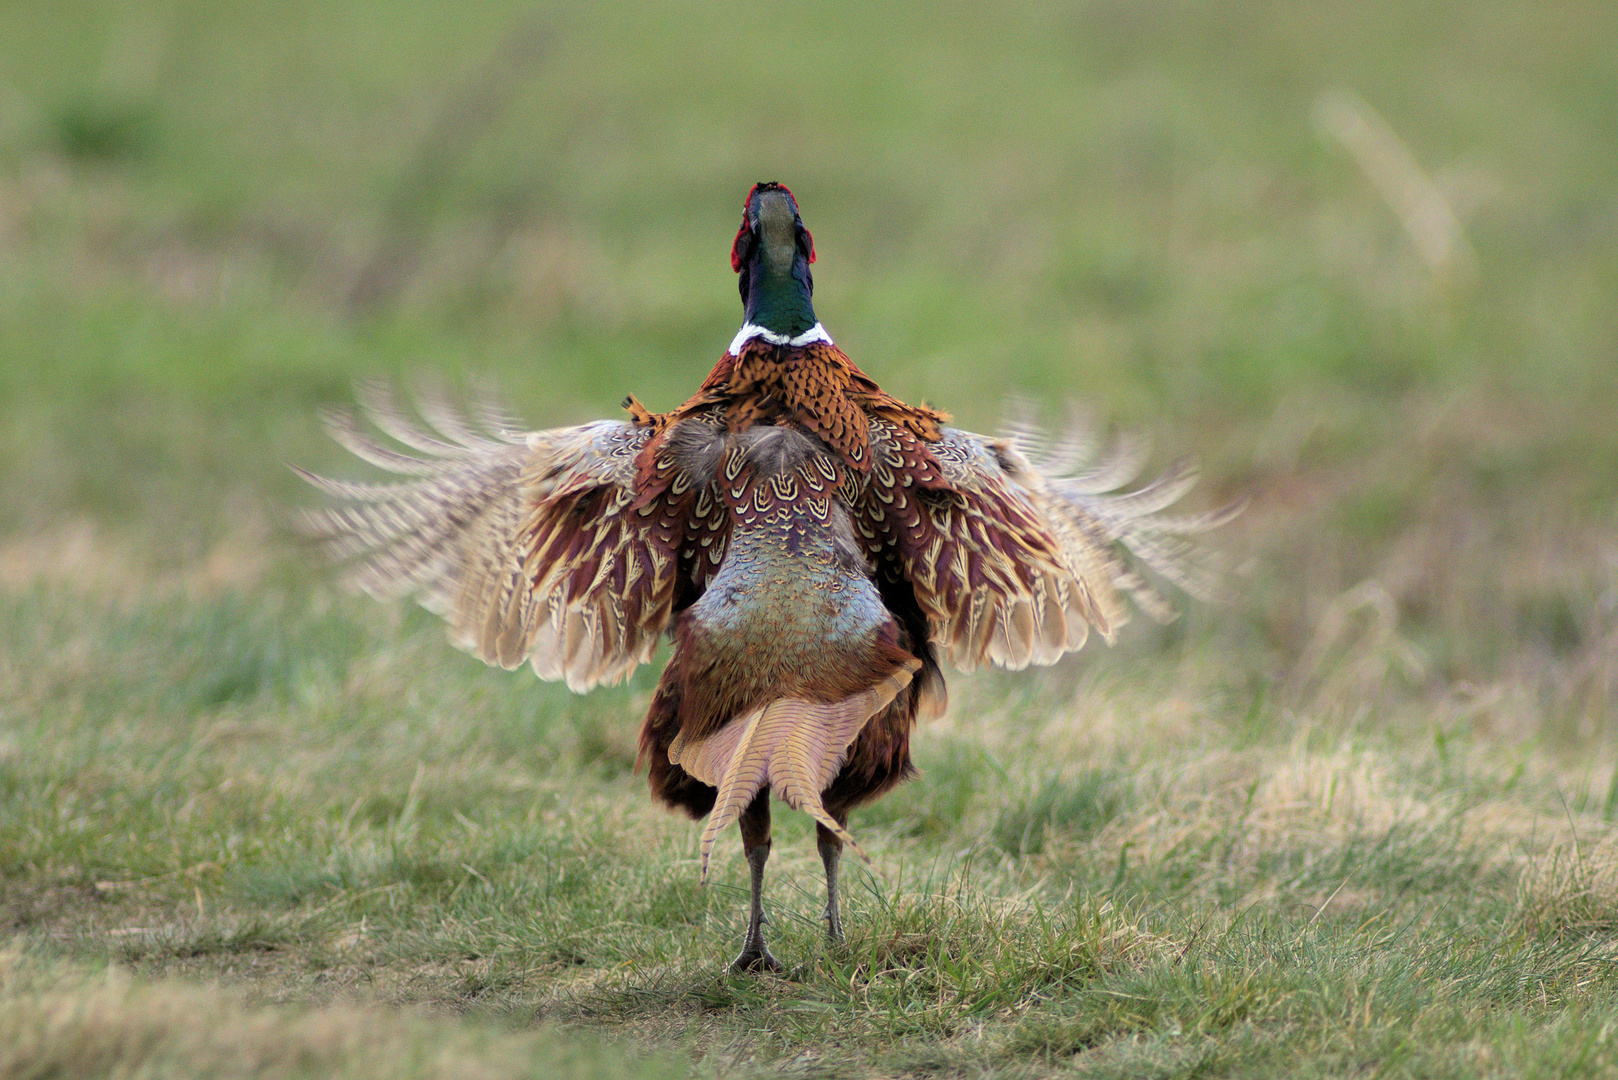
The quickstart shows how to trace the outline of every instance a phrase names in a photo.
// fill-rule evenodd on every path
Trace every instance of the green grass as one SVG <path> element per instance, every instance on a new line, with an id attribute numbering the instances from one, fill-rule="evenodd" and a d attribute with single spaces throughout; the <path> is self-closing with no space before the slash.
<path id="1" fill-rule="evenodd" d="M 0 62 L 0 1077 L 193 1075 L 1405 1076 L 1618 1075 L 1618 516 L 1618 320 L 1618 18 L 1609 4 L 1276 5 L 1153 1 L 997 9 L 618 7 L 530 13 L 515 5 L 6 4 Z M 1252 508 L 1216 539 L 1238 567 L 1232 601 L 1159 628 L 1143 621 L 1045 672 L 951 678 L 952 711 L 916 736 L 923 777 L 854 817 L 874 864 L 849 868 L 846 947 L 825 946 L 812 829 L 783 811 L 765 897 L 784 978 L 734 978 L 746 872 L 729 841 L 708 885 L 698 883 L 695 827 L 654 807 L 634 771 L 635 729 L 656 673 L 585 698 L 454 654 L 429 615 L 342 595 L 281 530 L 286 508 L 310 500 L 284 462 L 358 476 L 314 420 L 357 377 L 491 379 L 536 424 L 611 415 L 627 391 L 660 409 L 686 397 L 727 343 L 740 313 L 725 255 L 747 185 L 771 177 L 792 184 L 817 239 L 818 312 L 854 359 L 898 396 L 929 399 L 983 430 L 1017 390 L 1060 417 L 1067 398 L 1205 461 L 1205 504 L 1246 495 Z M 1358 163 L 1315 119 L 1321 95 L 1341 88 L 1370 103 L 1459 217 L 1475 266 L 1433 267 Z M 378 249 L 405 272 L 379 299 L 354 299 Z"/>

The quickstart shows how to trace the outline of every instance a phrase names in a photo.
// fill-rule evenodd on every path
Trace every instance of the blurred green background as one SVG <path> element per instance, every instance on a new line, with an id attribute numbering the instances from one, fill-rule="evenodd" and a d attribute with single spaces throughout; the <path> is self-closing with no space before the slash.
<path id="1" fill-rule="evenodd" d="M 69 531 L 119 538 L 133 563 L 161 573 L 196 565 L 232 538 L 285 568 L 273 539 L 276 509 L 301 498 L 282 461 L 331 466 L 312 407 L 345 399 L 356 375 L 488 377 L 536 424 L 610 415 L 627 391 L 663 409 L 684 398 L 720 353 L 740 316 L 726 251 L 747 185 L 772 177 L 793 185 L 818 242 L 818 310 L 842 346 L 892 392 L 951 408 L 963 426 L 990 427 L 1013 390 L 1047 402 L 1057 422 L 1067 398 L 1207 462 L 1213 497 L 1252 495 L 1256 506 L 1227 542 L 1250 561 L 1241 624 L 1275 674 L 1299 657 L 1327 605 L 1363 580 L 1375 580 L 1444 683 L 1589 657 L 1612 630 L 1618 375 L 1618 9 L 1607 3 L 1141 3 L 778 6 L 74 3 L 5 5 L 0 43 L 0 523 L 18 580 Z M 1434 206 L 1460 229 L 1423 254 Z M 1606 674 L 1580 722 L 1606 719 Z"/>

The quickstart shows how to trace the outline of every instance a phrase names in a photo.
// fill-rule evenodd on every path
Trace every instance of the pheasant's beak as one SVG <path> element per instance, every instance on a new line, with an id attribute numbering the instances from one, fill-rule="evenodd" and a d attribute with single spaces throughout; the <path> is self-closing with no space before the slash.
<path id="1" fill-rule="evenodd" d="M 773 190 L 761 193 L 757 210 L 759 229 L 759 255 L 769 273 L 783 275 L 790 273 L 797 253 L 797 215 L 789 196 L 783 191 Z"/>

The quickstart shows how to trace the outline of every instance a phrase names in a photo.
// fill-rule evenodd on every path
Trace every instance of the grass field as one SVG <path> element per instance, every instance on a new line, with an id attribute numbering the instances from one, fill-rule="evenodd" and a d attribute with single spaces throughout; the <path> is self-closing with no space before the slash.
<path id="1" fill-rule="evenodd" d="M 203 3 L 4 3 L 0 41 L 0 1078 L 202 1076 L 1614 1076 L 1618 1074 L 1618 12 L 1610 3 L 1120 3 L 837 8 Z M 584 697 L 456 654 L 428 614 L 345 595 L 280 529 L 287 508 L 313 500 L 283 463 L 360 477 L 314 419 L 359 377 L 489 379 L 536 425 L 611 415 L 627 391 L 659 409 L 685 398 L 724 348 L 740 316 L 726 255 L 746 186 L 762 178 L 791 183 L 817 241 L 817 309 L 841 345 L 892 393 L 952 408 L 963 427 L 991 429 L 1014 390 L 1061 418 L 1066 399 L 1204 462 L 1203 506 L 1248 496 L 1250 511 L 1214 539 L 1235 566 L 1232 601 L 1126 630 L 1043 672 L 952 678 L 952 711 L 916 737 L 923 777 L 853 820 L 875 863 L 849 871 L 846 947 L 825 947 L 812 830 L 781 813 L 766 898 L 784 978 L 732 978 L 747 874 L 733 841 L 703 887 L 693 825 L 653 807 L 634 771 L 634 733 L 657 673 Z"/>

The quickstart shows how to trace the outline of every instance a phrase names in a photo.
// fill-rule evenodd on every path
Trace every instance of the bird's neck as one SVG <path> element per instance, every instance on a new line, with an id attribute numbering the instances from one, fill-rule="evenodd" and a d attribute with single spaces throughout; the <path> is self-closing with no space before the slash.
<path id="1" fill-rule="evenodd" d="M 759 258 L 748 268 L 749 284 L 745 307 L 745 321 L 779 335 L 790 337 L 806 332 L 818 323 L 812 303 L 812 286 L 806 260 L 799 256 L 785 266 L 773 266 L 766 255 Z"/>
<path id="2" fill-rule="evenodd" d="M 815 315 L 812 300 L 813 283 L 807 258 L 793 247 L 765 245 L 743 269 L 740 283 L 744 307 L 744 326 L 731 351 L 751 337 L 760 337 L 777 344 L 805 344 L 817 340 L 829 340 Z"/>

